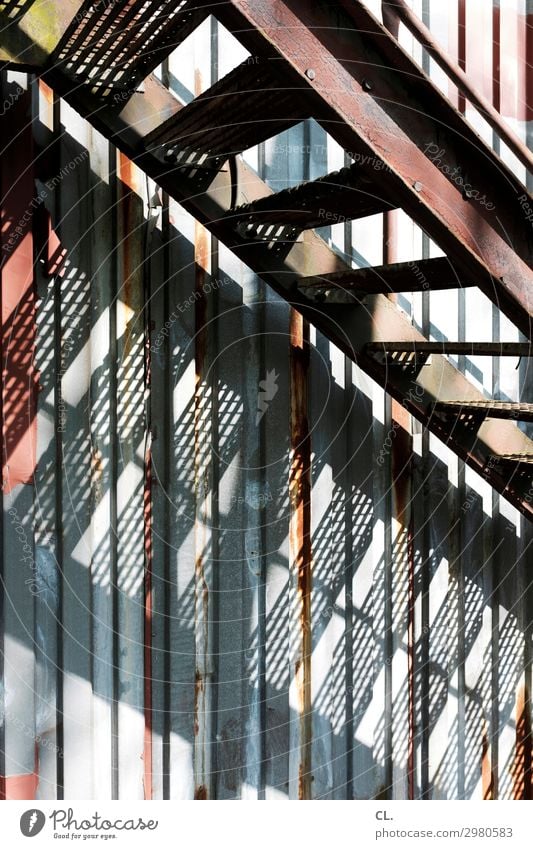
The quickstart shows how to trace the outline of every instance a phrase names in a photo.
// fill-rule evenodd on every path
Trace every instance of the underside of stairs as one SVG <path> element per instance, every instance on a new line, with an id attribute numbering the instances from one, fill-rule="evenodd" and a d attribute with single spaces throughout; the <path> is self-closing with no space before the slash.
<path id="1" fill-rule="evenodd" d="M 155 181 L 409 411 L 525 514 L 533 518 L 533 443 L 516 423 L 533 421 L 533 405 L 487 398 L 450 362 L 449 356 L 529 357 L 531 333 L 533 230 L 525 223 L 520 198 L 528 197 L 526 188 L 400 46 L 394 34 L 373 17 L 362 2 L 309 3 L 302 0 L 226 0 L 215 5 L 196 0 L 118 0 L 112 2 L 1 3 L 0 20 L 5 37 L 0 57 L 4 67 L 34 72 Z M 422 336 L 390 296 L 395 293 L 468 287 L 479 287 L 522 333 L 523 343 L 432 342 Z M 317 228 L 403 208 L 446 256 L 355 270 L 319 236 Z M 310 117 L 316 120 L 346 151 L 346 168 L 275 194 L 242 159 L 243 151 Z M 211 13 L 249 50 L 250 58 L 185 106 L 152 73 L 163 59 Z M 357 163 L 369 156 L 379 167 L 364 170 Z M 526 167 L 531 167 L 531 154 L 518 148 Z"/>

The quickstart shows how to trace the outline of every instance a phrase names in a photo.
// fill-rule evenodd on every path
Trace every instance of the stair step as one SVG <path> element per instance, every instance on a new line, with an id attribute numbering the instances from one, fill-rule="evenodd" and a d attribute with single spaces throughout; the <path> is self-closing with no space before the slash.
<path id="1" fill-rule="evenodd" d="M 533 421 L 533 404 L 508 402 L 489 400 L 483 401 L 478 400 L 474 401 L 436 401 L 432 406 L 434 412 L 449 415 L 473 418 L 483 418 L 487 417 L 521 421 Z"/>
<path id="2" fill-rule="evenodd" d="M 386 294 L 432 290 L 455 289 L 472 285 L 469 281 L 459 280 L 449 260 L 445 257 L 367 267 L 313 277 L 304 277 L 299 280 L 298 285 L 300 289 L 314 289 L 325 292 L 332 290 L 344 291 L 353 294 Z"/>
<path id="3" fill-rule="evenodd" d="M 221 156 L 237 154 L 277 134 L 309 117 L 311 113 L 303 84 L 297 80 L 291 83 L 291 77 L 277 60 L 260 59 L 256 57 L 257 61 L 247 60 L 153 131 L 146 138 L 146 146 L 159 145 L 170 145 L 180 150 L 187 150 Z"/>
<path id="4" fill-rule="evenodd" d="M 533 465 L 533 454 L 526 453 L 524 454 L 514 454 L 490 455 L 489 462 L 490 465 L 498 464 L 512 464 L 510 465 L 526 464 Z"/>
<path id="5" fill-rule="evenodd" d="M 371 179 L 355 164 L 326 175 L 313 181 L 309 181 L 264 197 L 249 204 L 238 207 L 232 212 L 232 216 L 241 218 L 251 230 L 257 225 L 289 225 L 301 230 L 313 229 L 388 211 L 394 208 L 394 204 L 376 194 Z"/>
<path id="6" fill-rule="evenodd" d="M 90 85 L 94 92 L 104 96 L 119 98 L 118 91 L 130 95 L 149 73 L 211 13 L 207 0 L 108 0 L 106 2 L 89 4 L 77 15 L 52 56 L 52 63 L 70 77 Z"/>
<path id="7" fill-rule="evenodd" d="M 455 342 L 419 341 L 415 340 L 411 342 L 379 342 L 369 343 L 365 348 L 366 352 L 386 354 L 421 354 L 426 355 L 435 354 L 455 356 L 485 356 L 498 357 L 502 356 L 521 357 L 529 357 L 533 355 L 533 350 L 530 343 L 474 342 Z"/>

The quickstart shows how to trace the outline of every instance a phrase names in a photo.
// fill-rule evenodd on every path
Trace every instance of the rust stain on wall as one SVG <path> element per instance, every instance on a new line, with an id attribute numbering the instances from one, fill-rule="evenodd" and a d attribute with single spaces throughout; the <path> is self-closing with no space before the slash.
<path id="1" fill-rule="evenodd" d="M 290 518 L 289 536 L 290 544 L 290 561 L 294 576 L 296 592 L 296 611 L 299 630 L 294 667 L 294 677 L 296 685 L 300 728 L 299 735 L 299 747 L 298 798 L 311 799 L 312 765 L 311 660 L 312 651 L 311 620 L 312 558 L 311 547 L 311 450 L 308 417 L 309 327 L 300 314 L 292 308 L 290 318 L 290 403 L 291 461 L 289 476 Z"/>
<path id="2" fill-rule="evenodd" d="M 142 272 L 142 258 L 140 250 L 139 229 L 143 220 L 142 204 L 136 181 L 138 175 L 135 166 L 127 156 L 120 152 L 118 154 L 119 199 L 118 210 L 121 222 L 121 260 L 120 279 L 122 283 L 117 302 L 117 310 L 124 313 L 121 322 L 125 327 L 124 339 L 123 362 L 129 374 L 128 356 L 133 350 L 135 342 L 135 335 L 130 328 L 134 326 L 139 307 L 138 294 Z M 135 314 L 132 318 L 130 310 Z"/>
<path id="3" fill-rule="evenodd" d="M 196 800 L 208 800 L 208 794 L 207 789 L 204 785 L 200 785 L 195 789 L 194 798 Z"/>
<path id="4" fill-rule="evenodd" d="M 197 668 L 195 674 L 195 682 L 194 705 L 194 735 L 197 736 L 199 731 L 199 719 L 198 714 L 201 697 L 203 693 L 204 687 L 203 676 Z"/>
<path id="5" fill-rule="evenodd" d="M 486 720 L 483 721 L 482 744 L 481 763 L 482 785 L 482 799 L 489 800 L 493 799 L 493 780 L 491 760 L 491 752 Z"/>

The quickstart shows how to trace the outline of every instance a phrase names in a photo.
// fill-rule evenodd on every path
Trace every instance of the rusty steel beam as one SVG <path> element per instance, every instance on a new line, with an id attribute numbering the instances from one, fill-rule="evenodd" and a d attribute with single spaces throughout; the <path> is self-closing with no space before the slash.
<path id="1" fill-rule="evenodd" d="M 48 83 L 88 120 L 250 267 L 393 396 L 476 470 L 528 517 L 533 518 L 533 499 L 527 500 L 530 483 L 506 476 L 487 464 L 491 454 L 533 452 L 531 441 L 511 423 L 484 421 L 474 437 L 454 432 L 453 425 L 428 414 L 428 406 L 432 401 L 462 398 L 474 400 L 483 398 L 469 381 L 444 357 L 437 356 L 416 375 L 402 369 L 389 369 L 364 349 L 367 343 L 389 341 L 427 341 L 384 295 L 370 295 L 364 308 L 317 305 L 297 290 L 300 278 L 350 272 L 348 265 L 313 231 L 304 231 L 297 241 L 281 244 L 274 251 L 269 241 L 244 240 L 237 227 L 238 217 L 231 214 L 236 207 L 271 194 L 271 190 L 239 157 L 216 173 L 189 172 L 169 166 L 157 152 L 144 149 L 144 138 L 161 120 L 161 115 L 168 116 L 182 108 L 176 98 L 153 77 L 146 81 L 145 93 L 135 93 L 121 110 L 103 104 L 84 89 L 77 88 L 60 73 L 49 72 L 46 76 Z"/>
<path id="2" fill-rule="evenodd" d="M 297 0 L 235 0 L 217 5 L 217 16 L 254 55 L 284 57 L 291 72 L 296 71 L 315 96 L 313 116 L 349 153 L 359 152 L 386 166 L 375 172 L 376 191 L 391 196 L 439 245 L 463 276 L 470 277 L 527 336 L 531 335 L 533 234 L 526 224 L 523 203 L 533 203 L 524 186 L 481 139 L 391 35 L 359 0 L 314 5 Z"/>

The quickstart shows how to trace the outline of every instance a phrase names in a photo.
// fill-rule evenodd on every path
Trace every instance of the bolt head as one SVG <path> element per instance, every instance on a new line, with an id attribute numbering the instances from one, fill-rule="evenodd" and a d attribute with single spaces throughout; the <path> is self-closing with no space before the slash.
<path id="1" fill-rule="evenodd" d="M 315 70 L 311 68 L 310 68 L 305 71 L 306 75 L 310 80 L 314 80 L 316 75 Z"/>
<path id="2" fill-rule="evenodd" d="M 416 181 L 413 186 L 415 190 L 415 191 L 419 192 L 422 191 L 423 185 L 420 181 Z"/>
<path id="3" fill-rule="evenodd" d="M 364 91 L 368 92 L 372 91 L 374 86 L 373 85 L 372 81 L 368 80 L 369 79 L 364 79 L 362 83 L 362 87 Z"/>

